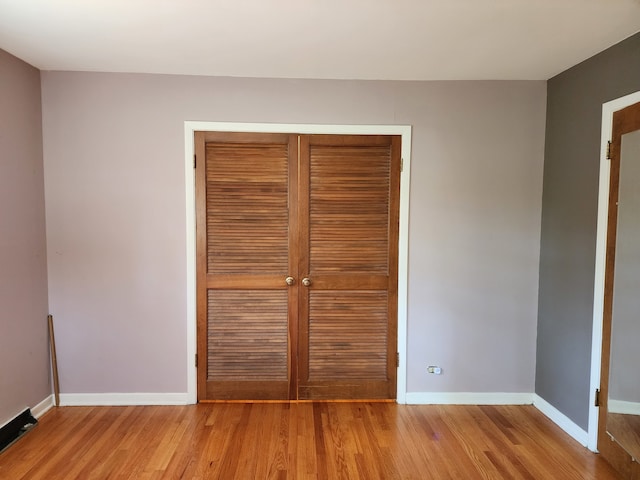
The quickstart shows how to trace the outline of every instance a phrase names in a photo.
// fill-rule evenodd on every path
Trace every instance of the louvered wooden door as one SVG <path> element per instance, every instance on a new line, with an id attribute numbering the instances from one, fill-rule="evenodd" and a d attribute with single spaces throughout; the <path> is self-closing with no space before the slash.
<path id="1" fill-rule="evenodd" d="M 347 136 L 317 135 L 301 137 L 300 187 L 301 255 L 299 271 L 303 277 L 300 295 L 299 346 L 299 399 L 368 398 L 396 398 L 397 268 L 400 156 L 400 141 L 398 137 L 380 136 Z"/>
<path id="2" fill-rule="evenodd" d="M 199 400 L 395 398 L 396 382 L 398 208 L 399 204 L 400 137 L 363 136 L 197 133 L 196 138 L 197 267 L 198 317 L 198 395 Z"/>
<path id="3" fill-rule="evenodd" d="M 291 393 L 291 329 L 295 324 L 297 301 L 296 292 L 284 280 L 296 273 L 296 250 L 297 136 L 287 135 L 196 132 L 196 158 L 203 160 L 196 169 L 198 356 L 198 393 L 199 399 L 288 399 Z"/>

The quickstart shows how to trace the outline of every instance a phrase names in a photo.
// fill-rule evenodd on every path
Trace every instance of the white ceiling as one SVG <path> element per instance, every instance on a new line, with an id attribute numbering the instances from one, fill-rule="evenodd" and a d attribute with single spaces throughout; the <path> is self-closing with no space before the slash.
<path id="1" fill-rule="evenodd" d="M 0 0 L 0 47 L 43 70 L 135 72 L 229 76 L 305 78 L 432 80 L 493 79 L 547 79 L 603 50 L 640 30 L 640 0 Z"/>

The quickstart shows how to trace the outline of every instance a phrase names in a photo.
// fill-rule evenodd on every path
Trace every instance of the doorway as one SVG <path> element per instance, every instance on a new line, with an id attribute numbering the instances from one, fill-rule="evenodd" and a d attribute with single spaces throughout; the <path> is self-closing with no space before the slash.
<path id="1" fill-rule="evenodd" d="M 610 185 L 611 163 L 608 157 L 609 150 L 608 143 L 612 138 L 614 113 L 632 105 L 640 102 L 640 92 L 636 92 L 605 103 L 602 108 L 601 138 L 600 166 L 598 192 L 598 207 L 595 264 L 592 343 L 591 364 L 588 431 L 587 446 L 591 451 L 597 452 L 600 415 L 600 407 L 597 405 L 601 382 L 603 335 L 603 326 L 605 295 L 605 271 L 606 264 Z"/>
<path id="2" fill-rule="evenodd" d="M 187 389 L 186 402 L 194 405 L 197 401 L 196 291 L 195 190 L 194 145 L 194 136 L 196 131 L 279 133 L 293 131 L 303 134 L 355 134 L 378 135 L 399 135 L 402 139 L 401 153 L 403 166 L 401 170 L 400 199 L 400 215 L 398 269 L 398 307 L 397 311 L 398 325 L 398 341 L 397 348 L 400 366 L 397 370 L 397 383 L 396 402 L 400 404 L 406 403 L 407 395 L 407 357 L 408 275 L 409 223 L 411 165 L 412 126 L 408 125 L 363 125 L 252 123 L 197 121 L 185 121 L 183 125 L 184 129 L 184 164 L 186 221 L 185 226 L 186 302 L 185 307 L 186 329 L 185 362 L 184 367 L 187 373 Z"/>
<path id="3" fill-rule="evenodd" d="M 398 235 L 401 149 L 399 136 L 265 134 L 196 132 L 196 192 L 198 240 L 198 358 L 206 359 L 198 370 L 198 399 L 203 400 L 230 399 L 307 399 L 392 398 L 396 397 L 398 282 Z"/>
<path id="4" fill-rule="evenodd" d="M 640 174 L 640 102 L 621 108 L 612 110 L 609 148 L 610 172 L 608 210 L 606 233 L 606 262 L 604 268 L 601 367 L 599 397 L 598 450 L 617 470 L 630 478 L 640 474 L 637 461 L 640 457 L 640 390 L 638 386 L 636 368 L 638 363 L 637 344 L 640 334 L 636 321 L 638 306 L 636 289 L 639 267 L 637 233 L 640 225 L 637 220 L 640 207 L 640 192 L 637 187 Z"/>

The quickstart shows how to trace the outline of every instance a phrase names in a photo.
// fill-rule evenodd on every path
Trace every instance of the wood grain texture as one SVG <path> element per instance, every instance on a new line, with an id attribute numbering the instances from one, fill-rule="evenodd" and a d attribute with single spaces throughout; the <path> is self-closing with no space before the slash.
<path id="1" fill-rule="evenodd" d="M 608 411 L 607 418 L 607 430 L 626 451 L 635 458 L 639 460 L 640 444 L 640 415 L 622 414 L 615 414 Z"/>
<path id="2" fill-rule="evenodd" d="M 243 381 L 256 381 L 265 380 L 288 381 L 288 351 L 287 290 L 209 290 L 208 295 L 208 381 L 232 380 Z"/>
<path id="3" fill-rule="evenodd" d="M 314 276 L 325 273 L 363 273 L 388 275 L 389 262 L 389 228 L 391 149 L 389 145 L 311 145 L 309 155 L 309 193 L 310 197 L 309 222 L 310 274 Z"/>
<path id="4" fill-rule="evenodd" d="M 611 144 L 610 186 L 609 195 L 607 237 L 603 315 L 602 350 L 600 392 L 600 412 L 598 424 L 598 449 L 607 460 L 618 469 L 625 479 L 640 480 L 640 466 L 617 442 L 613 441 L 607 432 L 607 428 L 611 340 L 611 331 L 614 296 L 615 263 L 618 213 L 620 162 L 622 135 L 635 131 L 640 129 L 640 103 L 625 108 L 614 113 Z"/>
<path id="5" fill-rule="evenodd" d="M 386 292 L 351 291 L 311 291 L 310 296 L 309 337 L 309 382 L 321 380 L 386 380 L 387 376 L 386 362 L 387 342 L 387 301 Z"/>
<path id="6" fill-rule="evenodd" d="M 207 270 L 209 274 L 234 274 L 238 273 L 269 274 L 279 273 L 286 277 L 288 273 L 289 221 L 288 214 L 288 144 L 206 143 L 206 152 Z"/>
<path id="7" fill-rule="evenodd" d="M 233 134 L 197 132 L 195 152 L 206 160 L 197 163 L 196 175 L 198 286 L 198 351 L 206 360 L 207 375 L 198 370 L 199 399 L 281 399 L 282 382 L 288 379 L 290 399 L 395 398 L 396 380 L 398 223 L 399 213 L 400 137 L 357 135 L 303 135 Z M 258 391 L 273 380 L 275 391 Z M 301 277 L 313 277 L 309 285 L 305 285 Z M 287 276 L 293 278 L 290 287 L 283 282 Z"/>
<path id="8" fill-rule="evenodd" d="M 539 480 L 616 480 L 621 478 L 602 458 L 579 445 L 532 406 L 407 406 L 390 403 L 223 403 L 188 406 L 112 407 L 65 407 L 54 409 L 41 418 L 38 426 L 0 455 L 0 478 L 14 480 L 139 479 L 278 480 L 377 480 L 516 479 Z"/>
<path id="9" fill-rule="evenodd" d="M 301 252 L 299 270 L 301 276 L 310 278 L 312 284 L 300 288 L 299 357 L 299 399 L 358 398 L 396 398 L 397 292 L 398 232 L 400 177 L 400 138 L 395 136 L 311 135 L 300 138 L 300 198 Z"/>
<path id="10" fill-rule="evenodd" d="M 297 139 L 296 135 L 211 132 L 196 132 L 196 198 L 198 357 L 198 400 L 221 399 L 288 399 L 292 386 L 292 355 L 297 343 L 290 340 L 298 334 L 290 320 L 297 304 L 297 288 L 284 283 L 287 276 L 296 275 L 295 236 L 289 226 L 295 226 L 297 211 L 295 204 L 297 172 Z"/>
<path id="11" fill-rule="evenodd" d="M 207 380 L 206 362 L 201 360 L 207 359 L 207 331 L 208 327 L 207 296 L 207 239 L 206 216 L 206 168 L 205 141 L 207 137 L 207 132 L 194 132 L 195 164 L 195 192 L 196 236 L 196 314 L 197 330 L 195 363 L 197 367 L 197 392 L 198 400 L 206 400 Z"/>

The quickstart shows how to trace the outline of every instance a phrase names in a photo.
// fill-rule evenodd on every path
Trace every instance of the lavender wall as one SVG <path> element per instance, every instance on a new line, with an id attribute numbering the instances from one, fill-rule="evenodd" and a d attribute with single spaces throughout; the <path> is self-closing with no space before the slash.
<path id="1" fill-rule="evenodd" d="M 409 392 L 533 392 L 534 381 L 539 249 L 546 82 L 386 82 L 244 79 L 116 74 L 43 72 L 43 101 L 50 306 L 58 321 L 57 339 L 62 390 L 67 393 L 134 392 L 186 392 L 186 235 L 183 124 L 184 120 L 335 124 L 412 124 L 413 130 L 409 260 L 408 388 Z M 442 376 L 426 375 L 427 364 L 438 364 L 445 370 Z"/>
<path id="2" fill-rule="evenodd" d="M 48 312 L 44 196 L 40 72 L 0 49 L 0 310 L 0 426 L 27 407 L 33 407 L 51 394 L 49 357 L 46 316 Z"/>

